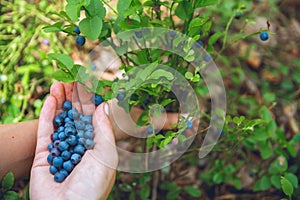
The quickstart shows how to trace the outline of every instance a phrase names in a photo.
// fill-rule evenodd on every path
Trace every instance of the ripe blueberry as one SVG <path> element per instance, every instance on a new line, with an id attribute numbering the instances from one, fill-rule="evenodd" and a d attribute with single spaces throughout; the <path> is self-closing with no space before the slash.
<path id="1" fill-rule="evenodd" d="M 62 125 L 64 120 L 59 116 L 58 116 L 54 118 L 53 122 L 56 127 L 58 127 Z"/>
<path id="2" fill-rule="evenodd" d="M 95 94 L 92 99 L 92 101 L 96 106 L 100 105 L 103 101 L 103 99 L 101 95 Z"/>
<path id="3" fill-rule="evenodd" d="M 94 141 L 90 139 L 86 139 L 85 142 L 85 146 L 87 150 L 88 148 L 88 150 L 93 148 L 94 146 Z"/>
<path id="4" fill-rule="evenodd" d="M 193 125 L 191 121 L 189 120 L 187 120 L 186 123 L 186 128 L 188 129 L 192 128 Z"/>
<path id="5" fill-rule="evenodd" d="M 50 143 L 48 146 L 48 151 L 51 152 L 51 151 L 54 147 L 53 143 Z"/>
<path id="6" fill-rule="evenodd" d="M 211 60 L 211 56 L 208 54 L 207 54 L 203 57 L 204 61 L 209 62 Z"/>
<path id="7" fill-rule="evenodd" d="M 62 168 L 62 170 L 61 168 L 59 172 L 62 173 L 66 178 L 69 174 L 66 170 Z"/>
<path id="8" fill-rule="evenodd" d="M 66 177 L 65 174 L 64 174 L 60 172 L 56 172 L 54 175 L 54 180 L 59 183 L 60 183 L 64 181 Z"/>
<path id="9" fill-rule="evenodd" d="M 86 129 L 85 128 L 85 123 L 84 122 L 80 120 L 76 120 L 75 122 L 75 126 L 77 130 L 78 128 L 78 131 Z"/>
<path id="10" fill-rule="evenodd" d="M 57 168 L 52 165 L 49 167 L 49 172 L 54 175 L 57 171 L 58 172 Z"/>
<path id="11" fill-rule="evenodd" d="M 72 134 L 76 134 L 76 130 L 74 126 L 73 125 L 71 126 L 66 127 L 64 132 L 66 135 L 67 136 L 71 135 Z"/>
<path id="12" fill-rule="evenodd" d="M 58 126 L 57 132 L 63 132 L 64 130 L 64 126 L 60 126 L 59 128 Z"/>
<path id="13" fill-rule="evenodd" d="M 52 149 L 50 153 L 51 153 L 52 156 L 59 156 L 60 154 L 60 150 L 59 152 L 58 147 L 57 149 L 56 147 Z"/>
<path id="14" fill-rule="evenodd" d="M 72 154 L 70 161 L 71 159 L 71 161 L 74 165 L 78 164 L 81 160 L 81 155 L 76 153 Z"/>
<path id="15" fill-rule="evenodd" d="M 66 135 L 65 132 L 60 132 L 58 135 L 59 140 L 63 141 L 64 140 L 66 139 Z"/>
<path id="16" fill-rule="evenodd" d="M 135 32 L 136 37 L 138 38 L 142 38 L 143 36 L 142 32 L 140 31 L 136 31 L 138 32 Z"/>
<path id="17" fill-rule="evenodd" d="M 152 126 L 148 126 L 146 130 L 146 131 L 148 134 L 152 134 L 153 130 Z"/>
<path id="18" fill-rule="evenodd" d="M 235 19 L 240 19 L 242 16 L 242 12 L 238 11 L 235 13 Z"/>
<path id="19" fill-rule="evenodd" d="M 71 172 L 74 168 L 74 164 L 69 160 L 63 163 L 63 170 L 64 168 L 67 172 Z"/>
<path id="20" fill-rule="evenodd" d="M 54 157 L 53 160 L 53 166 L 58 167 L 56 168 L 61 168 L 63 164 L 63 158 L 61 157 Z"/>
<path id="21" fill-rule="evenodd" d="M 76 26 L 74 27 L 74 31 L 76 34 L 80 34 L 81 33 L 79 28 L 80 27 Z"/>
<path id="22" fill-rule="evenodd" d="M 171 30 L 169 34 L 170 34 L 171 37 L 175 37 L 176 35 L 176 31 L 172 30 Z"/>
<path id="23" fill-rule="evenodd" d="M 81 155 L 83 155 L 85 151 L 86 150 L 84 146 L 79 144 L 80 145 L 77 145 L 75 146 L 73 151 L 75 151 L 73 152 Z"/>
<path id="24" fill-rule="evenodd" d="M 94 137 L 94 132 L 92 131 L 86 131 L 84 134 L 84 138 L 89 139 L 93 139 Z"/>
<path id="25" fill-rule="evenodd" d="M 85 115 L 87 116 L 82 116 L 81 119 L 85 124 L 91 124 L 92 122 L 92 115 Z"/>
<path id="26" fill-rule="evenodd" d="M 60 112 L 58 116 L 63 120 L 67 117 L 67 112 Z"/>
<path id="27" fill-rule="evenodd" d="M 60 151 L 64 151 L 68 149 L 69 148 L 69 144 L 65 141 L 61 141 L 58 146 L 58 148 Z"/>
<path id="28" fill-rule="evenodd" d="M 49 154 L 47 157 L 47 161 L 51 166 L 53 162 L 53 158 L 52 154 Z"/>
<path id="29" fill-rule="evenodd" d="M 81 36 L 77 36 L 76 38 L 76 42 L 78 46 L 83 46 L 85 43 L 85 37 Z"/>
<path id="30" fill-rule="evenodd" d="M 68 151 L 66 150 L 61 153 L 61 158 L 62 156 L 63 160 L 69 160 L 71 156 L 71 153 Z"/>
<path id="31" fill-rule="evenodd" d="M 77 140 L 76 136 L 72 135 L 70 135 L 66 140 L 69 145 L 74 146 L 77 144 Z"/>
<path id="32" fill-rule="evenodd" d="M 72 107 L 72 103 L 68 100 L 67 100 L 63 103 L 62 108 L 65 112 L 66 111 L 70 110 Z"/>
<path id="33" fill-rule="evenodd" d="M 268 40 L 269 36 L 269 34 L 268 33 L 264 31 L 265 32 L 261 32 L 260 34 L 260 38 L 263 42 L 264 41 Z"/>
<path id="34" fill-rule="evenodd" d="M 94 129 L 92 124 L 87 124 L 85 127 L 85 131 L 93 131 Z"/>
<path id="35" fill-rule="evenodd" d="M 52 138 L 52 140 L 53 142 L 59 139 L 58 136 L 58 132 L 53 132 L 51 136 Z"/>
<path id="36" fill-rule="evenodd" d="M 116 98 L 120 101 L 124 100 L 125 96 L 125 94 L 124 93 L 121 93 L 117 94 Z"/>

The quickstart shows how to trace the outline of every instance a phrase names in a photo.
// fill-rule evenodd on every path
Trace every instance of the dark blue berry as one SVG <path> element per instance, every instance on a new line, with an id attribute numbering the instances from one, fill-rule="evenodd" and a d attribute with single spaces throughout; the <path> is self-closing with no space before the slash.
<path id="1" fill-rule="evenodd" d="M 56 147 L 51 150 L 51 155 L 54 156 L 55 156 L 55 157 L 60 155 L 60 150 L 59 152 L 58 147 L 57 149 Z"/>
<path id="2" fill-rule="evenodd" d="M 52 165 L 49 167 L 49 172 L 54 175 L 57 171 L 58 172 L 57 168 Z"/>
<path id="3" fill-rule="evenodd" d="M 269 36 L 269 34 L 268 33 L 264 31 L 265 32 L 261 32 L 260 34 L 260 38 L 263 42 L 264 41 L 268 40 Z"/>
<path id="4" fill-rule="evenodd" d="M 152 126 L 148 126 L 146 130 L 146 131 L 148 134 L 152 134 L 153 130 Z"/>
<path id="5" fill-rule="evenodd" d="M 80 27 L 76 26 L 74 27 L 74 31 L 76 34 L 80 34 L 81 33 L 79 28 Z"/>
<path id="6" fill-rule="evenodd" d="M 71 156 L 71 153 L 68 151 L 66 150 L 61 153 L 61 158 L 62 156 L 63 160 L 69 160 Z"/>
<path id="7" fill-rule="evenodd" d="M 78 141 L 78 145 L 80 145 L 84 146 L 85 144 L 86 139 L 82 137 L 83 138 L 79 138 Z"/>
<path id="8" fill-rule="evenodd" d="M 79 132 L 79 130 L 84 130 L 85 128 L 85 123 L 84 122 L 80 120 L 76 120 L 75 123 L 76 130 L 77 128 Z"/>
<path id="9" fill-rule="evenodd" d="M 61 141 L 58 147 L 58 148 L 60 151 L 64 151 L 68 149 L 69 148 L 69 144 L 65 141 Z"/>
<path id="10" fill-rule="evenodd" d="M 70 126 L 66 127 L 64 132 L 66 135 L 67 136 L 71 135 L 72 134 L 76 134 L 76 130 L 74 126 Z"/>
<path id="11" fill-rule="evenodd" d="M 65 174 L 64 174 L 60 172 L 56 172 L 54 175 L 54 178 L 55 182 L 56 182 L 60 183 L 64 181 L 66 177 Z"/>
<path id="12" fill-rule="evenodd" d="M 199 39 L 196 43 L 198 44 L 196 45 L 203 46 L 203 42 L 200 40 Z"/>
<path id="13" fill-rule="evenodd" d="M 68 117 L 67 116 L 64 120 L 65 123 L 68 124 L 73 124 L 74 123 L 72 119 Z"/>
<path id="14" fill-rule="evenodd" d="M 103 101 L 103 99 L 101 95 L 95 94 L 92 99 L 92 101 L 96 106 L 100 105 Z"/>
<path id="15" fill-rule="evenodd" d="M 53 132 L 51 138 L 52 136 L 52 140 L 53 142 L 59 139 L 58 136 L 58 132 Z"/>
<path id="16" fill-rule="evenodd" d="M 171 30 L 169 34 L 170 34 L 171 37 L 175 37 L 176 35 L 176 31 L 172 30 Z"/>
<path id="17" fill-rule="evenodd" d="M 189 120 L 187 120 L 186 123 L 186 128 L 188 129 L 192 128 L 193 125 L 191 121 Z"/>
<path id="18" fill-rule="evenodd" d="M 120 101 L 124 100 L 125 96 L 125 94 L 124 93 L 121 93 L 117 94 L 116 98 Z"/>
<path id="19" fill-rule="evenodd" d="M 74 165 L 78 164 L 81 160 L 81 155 L 76 153 L 72 154 L 70 161 L 71 159 L 71 161 Z"/>
<path id="20" fill-rule="evenodd" d="M 77 145 L 75 146 L 73 151 L 75 151 L 73 152 L 81 155 L 83 155 L 85 151 L 86 150 L 84 146 L 79 144 L 80 145 Z"/>
<path id="21" fill-rule="evenodd" d="M 63 170 L 64 168 L 67 172 L 71 172 L 74 168 L 74 164 L 69 160 L 63 163 Z"/>
<path id="22" fill-rule="evenodd" d="M 77 144 L 77 140 L 76 136 L 72 135 L 70 135 L 66 140 L 69 145 L 74 146 Z"/>
<path id="23" fill-rule="evenodd" d="M 242 12 L 238 11 L 235 13 L 235 19 L 240 19 L 242 16 Z"/>
<path id="24" fill-rule="evenodd" d="M 63 120 L 67 117 L 67 112 L 60 112 L 58 116 Z"/>
<path id="25" fill-rule="evenodd" d="M 61 157 L 54 157 L 53 160 L 53 166 L 58 167 L 56 168 L 61 168 L 63 164 L 63 158 Z"/>
<path id="26" fill-rule="evenodd" d="M 77 134 L 80 138 L 84 137 L 84 130 L 78 130 Z"/>
<path id="27" fill-rule="evenodd" d="M 65 112 L 66 111 L 70 110 L 72 108 L 72 104 L 71 101 L 67 100 L 63 103 L 62 108 Z"/>
<path id="28" fill-rule="evenodd" d="M 62 170 L 61 168 L 59 172 L 62 173 L 66 178 L 69 174 L 66 170 L 62 168 Z"/>
<path id="29" fill-rule="evenodd" d="M 97 66 L 94 64 L 91 65 L 91 70 L 94 71 L 97 69 Z"/>
<path id="30" fill-rule="evenodd" d="M 47 157 L 47 161 L 51 166 L 53 162 L 53 155 L 51 154 L 50 153 Z"/>
<path id="31" fill-rule="evenodd" d="M 91 124 L 92 122 L 92 115 L 85 115 L 87 116 L 83 116 L 81 117 L 81 121 L 82 121 L 86 124 Z"/>
<path id="32" fill-rule="evenodd" d="M 85 43 L 85 37 L 81 36 L 77 36 L 76 38 L 76 42 L 78 46 L 83 46 Z"/>
<path id="33" fill-rule="evenodd" d="M 208 62 L 211 61 L 211 56 L 208 54 L 207 54 L 203 57 L 204 61 Z"/>
<path id="34" fill-rule="evenodd" d="M 54 118 L 53 122 L 56 127 L 58 127 L 64 124 L 62 123 L 64 122 L 62 118 L 58 116 Z"/>
<path id="35" fill-rule="evenodd" d="M 136 31 L 138 32 L 135 32 L 136 37 L 138 38 L 142 38 L 143 36 L 142 32 L 140 31 Z"/>
<path id="36" fill-rule="evenodd" d="M 54 147 L 53 143 L 50 143 L 48 146 L 48 151 L 51 152 L 51 151 Z"/>
<path id="37" fill-rule="evenodd" d="M 59 140 L 55 140 L 53 144 L 55 146 L 53 147 L 58 147 L 58 146 L 60 142 Z"/>
<path id="38" fill-rule="evenodd" d="M 66 136 L 65 132 L 60 132 L 58 136 L 59 140 L 63 141 L 64 140 L 66 139 Z"/>
<path id="39" fill-rule="evenodd" d="M 85 127 L 85 131 L 93 131 L 94 129 L 92 124 L 87 124 Z"/>
<path id="40" fill-rule="evenodd" d="M 87 150 L 88 148 L 88 150 L 93 148 L 94 146 L 94 141 L 90 139 L 86 139 L 85 142 L 85 146 Z"/>
<path id="41" fill-rule="evenodd" d="M 84 134 L 84 138 L 89 139 L 93 139 L 94 137 L 94 132 L 92 131 L 86 131 Z"/>
<path id="42" fill-rule="evenodd" d="M 64 130 L 64 126 L 60 126 L 59 128 L 58 126 L 57 132 L 63 132 Z"/>

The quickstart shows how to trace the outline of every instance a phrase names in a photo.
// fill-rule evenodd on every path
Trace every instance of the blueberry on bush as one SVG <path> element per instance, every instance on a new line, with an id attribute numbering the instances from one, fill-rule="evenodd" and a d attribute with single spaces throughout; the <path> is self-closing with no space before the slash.
<path id="1" fill-rule="evenodd" d="M 92 101 L 96 106 L 100 105 L 103 101 L 103 99 L 101 95 L 95 94 L 92 99 Z"/>
<path id="2" fill-rule="evenodd" d="M 76 38 L 76 42 L 78 46 L 83 46 L 85 43 L 85 37 L 81 36 L 77 36 Z"/>
<path id="3" fill-rule="evenodd" d="M 76 26 L 74 27 L 74 31 L 76 34 L 80 34 L 81 33 L 79 28 L 80 27 Z"/>
<path id="4" fill-rule="evenodd" d="M 120 101 L 124 100 L 125 96 L 125 94 L 124 93 L 121 93 L 117 94 L 116 98 Z"/>
<path id="5" fill-rule="evenodd" d="M 142 38 L 143 35 L 141 31 L 136 31 L 138 32 L 135 32 L 136 37 L 138 38 Z"/>
<path id="6" fill-rule="evenodd" d="M 235 13 L 235 19 L 240 19 L 242 16 L 242 12 L 238 11 Z"/>
<path id="7" fill-rule="evenodd" d="M 65 101 L 62 106 L 63 113 L 61 112 L 54 118 L 53 123 L 56 129 L 51 135 L 51 143 L 47 147 L 49 153 L 47 157 L 47 161 L 50 165 L 49 172 L 54 175 L 54 181 L 60 183 L 64 181 L 80 161 L 86 150 L 92 149 L 95 145 L 93 140 L 94 138 L 94 129 L 92 123 L 92 115 L 84 115 L 80 113 L 74 108 L 72 108 L 72 103 L 69 101 Z M 101 104 L 103 100 L 100 95 L 95 95 L 96 98 L 93 99 L 94 103 L 97 105 Z"/>
<path id="8" fill-rule="evenodd" d="M 270 35 L 266 32 L 264 31 L 260 33 L 260 38 L 263 42 L 264 41 L 268 40 L 269 36 Z"/>

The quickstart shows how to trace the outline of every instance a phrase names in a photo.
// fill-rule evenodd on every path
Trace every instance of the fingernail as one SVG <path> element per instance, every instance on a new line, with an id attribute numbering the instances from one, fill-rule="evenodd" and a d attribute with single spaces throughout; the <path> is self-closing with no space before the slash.
<path id="1" fill-rule="evenodd" d="M 105 112 L 108 117 L 109 115 L 109 107 L 108 103 L 105 103 L 104 108 L 104 112 Z"/>

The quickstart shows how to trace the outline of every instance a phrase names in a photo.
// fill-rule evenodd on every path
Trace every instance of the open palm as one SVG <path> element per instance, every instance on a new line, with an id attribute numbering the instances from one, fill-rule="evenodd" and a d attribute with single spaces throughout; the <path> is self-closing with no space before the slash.
<path id="1" fill-rule="evenodd" d="M 88 93 L 81 85 L 76 83 L 68 84 L 56 82 L 51 86 L 50 95 L 46 100 L 42 109 L 39 122 L 37 140 L 36 152 L 31 172 L 30 183 L 30 199 L 106 199 L 114 183 L 118 159 L 115 143 L 115 140 L 110 121 L 104 111 L 104 104 L 102 104 L 95 109 L 91 101 L 92 94 Z M 95 144 L 94 149 L 86 151 L 80 163 L 76 166 L 72 172 L 61 184 L 54 181 L 53 176 L 49 171 L 49 165 L 47 161 L 48 152 L 47 147 L 51 140 L 50 136 L 54 129 L 53 122 L 54 117 L 61 111 L 62 103 L 66 100 L 72 100 L 73 105 L 81 112 L 86 115 L 93 114 L 93 124 L 95 131 L 95 136 L 94 140 Z"/>

